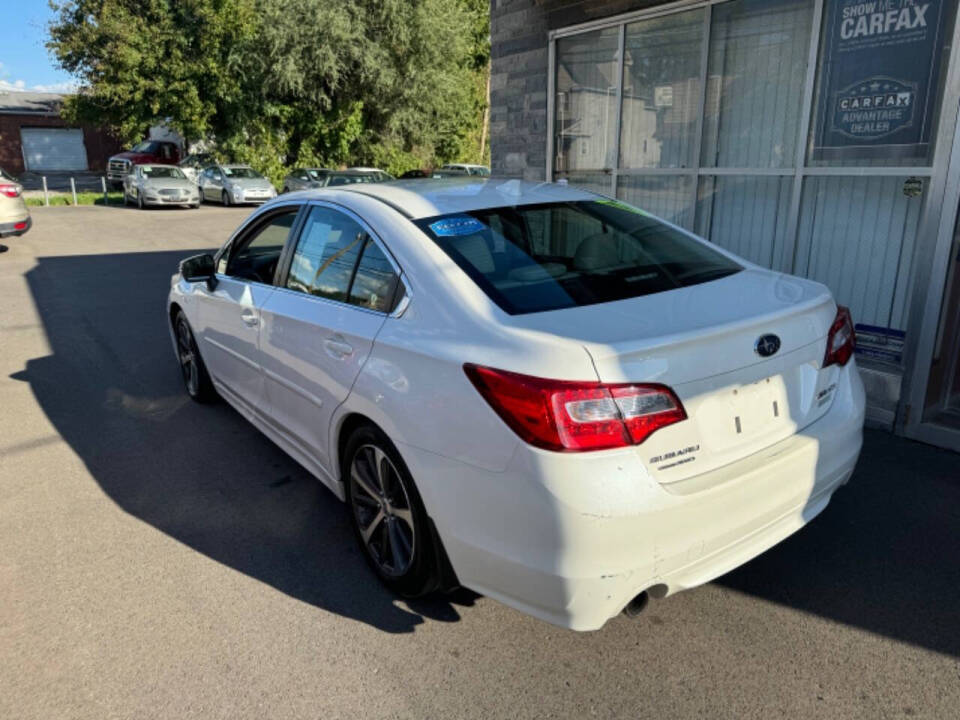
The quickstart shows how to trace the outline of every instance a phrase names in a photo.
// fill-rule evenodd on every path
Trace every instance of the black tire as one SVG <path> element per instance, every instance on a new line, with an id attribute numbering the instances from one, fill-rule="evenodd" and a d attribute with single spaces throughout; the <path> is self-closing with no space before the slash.
<path id="1" fill-rule="evenodd" d="M 209 403 L 216 399 L 217 394 L 201 356 L 193 334 L 185 314 L 180 310 L 177 314 L 174 321 L 174 333 L 176 338 L 178 361 L 186 390 L 191 399 L 199 403 Z"/>
<path id="2" fill-rule="evenodd" d="M 373 570 L 389 589 L 406 598 L 420 597 L 437 589 L 441 583 L 430 523 L 412 477 L 395 447 L 383 432 L 371 425 L 364 425 L 354 431 L 348 441 L 341 462 L 341 476 L 344 481 L 347 503 L 354 533 L 362 553 Z M 380 472 L 376 475 L 374 467 L 379 459 Z"/>
<path id="3" fill-rule="evenodd" d="M 231 201 L 228 193 L 224 190 L 221 195 L 221 199 L 222 203 L 225 207 L 231 207 Z"/>

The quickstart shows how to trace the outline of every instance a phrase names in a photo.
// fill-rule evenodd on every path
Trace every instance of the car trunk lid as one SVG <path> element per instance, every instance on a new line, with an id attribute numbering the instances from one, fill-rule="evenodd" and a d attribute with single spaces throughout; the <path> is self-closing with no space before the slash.
<path id="1" fill-rule="evenodd" d="M 514 324 L 579 340 L 591 357 L 602 383 L 659 383 L 671 386 L 683 403 L 689 419 L 658 431 L 636 448 L 652 475 L 662 483 L 674 482 L 716 468 L 760 450 L 801 430 L 827 411 L 836 382 L 837 368 L 821 369 L 827 335 L 837 309 L 828 290 L 817 283 L 758 269 L 748 269 L 715 281 L 628 300 L 511 318 Z M 779 340 L 779 347 L 771 353 L 774 344 L 758 349 L 759 339 Z"/>

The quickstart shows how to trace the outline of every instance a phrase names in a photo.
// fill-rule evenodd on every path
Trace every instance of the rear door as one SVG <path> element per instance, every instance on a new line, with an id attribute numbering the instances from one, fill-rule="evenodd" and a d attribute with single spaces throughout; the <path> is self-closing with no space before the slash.
<path id="1" fill-rule="evenodd" d="M 269 297 L 262 308 L 261 350 L 268 411 L 276 430 L 333 474 L 327 434 L 334 409 L 345 400 L 370 351 L 375 337 L 395 305 L 400 284 L 398 267 L 364 222 L 354 214 L 338 206 L 320 203 L 311 205 L 276 292 Z"/>
<path id="2" fill-rule="evenodd" d="M 275 289 L 273 284 L 280 256 L 301 206 L 287 206 L 265 214 L 239 234 L 218 259 L 216 287 L 211 291 L 205 287 L 198 290 L 198 331 L 203 356 L 209 371 L 219 390 L 252 414 L 257 412 L 263 401 L 264 391 L 259 352 L 261 309 Z"/>

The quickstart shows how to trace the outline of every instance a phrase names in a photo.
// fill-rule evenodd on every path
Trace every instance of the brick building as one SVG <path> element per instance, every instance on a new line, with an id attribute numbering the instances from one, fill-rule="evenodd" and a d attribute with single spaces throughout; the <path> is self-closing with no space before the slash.
<path id="1" fill-rule="evenodd" d="M 0 91 L 0 167 L 16 176 L 27 171 L 38 172 L 104 170 L 108 157 L 122 149 L 121 144 L 107 131 L 101 128 L 72 126 L 59 117 L 64 95 L 49 93 Z"/>

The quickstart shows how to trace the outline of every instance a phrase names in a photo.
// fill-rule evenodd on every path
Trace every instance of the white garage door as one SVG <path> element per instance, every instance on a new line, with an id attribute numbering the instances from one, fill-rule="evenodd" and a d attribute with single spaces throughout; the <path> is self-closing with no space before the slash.
<path id="1" fill-rule="evenodd" d="M 81 129 L 52 128 L 20 128 L 21 140 L 26 169 L 30 171 L 82 171 L 88 169 L 86 152 Z"/>

